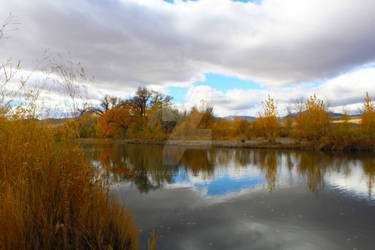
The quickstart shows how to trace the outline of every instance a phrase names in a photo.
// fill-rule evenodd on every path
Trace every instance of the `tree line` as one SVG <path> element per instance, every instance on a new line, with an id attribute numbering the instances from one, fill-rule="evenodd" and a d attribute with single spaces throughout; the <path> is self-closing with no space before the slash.
<path id="1" fill-rule="evenodd" d="M 327 102 L 314 95 L 308 97 L 305 102 L 296 103 L 297 109 L 295 113 L 288 112 L 288 115 L 282 118 L 278 117 L 278 109 L 274 99 L 268 96 L 264 102 L 263 109 L 254 120 L 239 118 L 227 119 L 214 116 L 214 107 L 205 103 L 198 107 L 194 107 L 189 110 L 180 111 L 175 108 L 172 101 L 172 97 L 143 87 L 138 89 L 134 97 L 127 99 L 105 96 L 98 107 L 89 107 L 82 110 L 80 115 L 75 121 L 79 129 L 79 136 L 83 138 L 106 138 L 152 140 L 182 139 L 219 140 L 234 140 L 238 141 L 257 140 L 264 140 L 270 143 L 277 143 L 278 138 L 285 137 L 291 139 L 296 143 L 304 143 L 318 146 L 323 149 L 347 149 L 353 150 L 373 147 L 375 143 L 375 105 L 367 92 L 361 110 L 361 120 L 359 124 L 351 123 L 348 113 L 343 114 L 340 122 L 333 122 L 332 114 L 328 109 Z"/>

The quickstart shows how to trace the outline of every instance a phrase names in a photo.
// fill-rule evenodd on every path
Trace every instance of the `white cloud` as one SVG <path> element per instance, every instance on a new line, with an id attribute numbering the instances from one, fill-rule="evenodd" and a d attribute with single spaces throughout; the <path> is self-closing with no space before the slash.
<path id="1" fill-rule="evenodd" d="M 70 54 L 72 59 L 81 62 L 95 79 L 89 86 L 93 89 L 122 96 L 134 93 L 136 86 L 145 85 L 166 92 L 166 86 L 191 86 L 192 82 L 202 78 L 204 72 L 214 72 L 257 81 L 269 88 L 265 91 L 258 90 L 250 91 L 232 90 L 225 93 L 202 86 L 191 88 L 187 99 L 193 103 L 205 97 L 218 104 L 217 109 L 218 114 L 257 114 L 260 103 L 268 93 L 275 97 L 281 106 L 300 96 L 315 92 L 330 99 L 334 106 L 339 107 L 345 104 L 355 104 L 360 100 L 365 89 L 374 94 L 372 69 L 327 80 L 352 69 L 375 61 L 375 34 L 373 30 L 375 2 L 371 0 L 354 1 L 350 0 L 287 0 L 263 0 L 261 4 L 236 2 L 225 0 L 176 1 L 173 5 L 160 0 L 69 1 L 15 0 L 2 3 L 0 17 L 6 17 L 11 11 L 20 25 L 12 24 L 19 30 L 9 29 L 5 39 L 0 40 L 0 61 L 10 57 L 23 60 L 25 70 L 30 70 L 46 48 L 55 53 Z M 318 80 L 326 82 L 320 88 L 308 89 L 293 84 Z M 286 89 L 280 86 L 291 85 Z"/>
<path id="2" fill-rule="evenodd" d="M 14 0 L 4 4 L 0 13 L 4 17 L 9 11 L 18 16 L 19 30 L 11 33 L 0 49 L 2 54 L 29 59 L 37 57 L 39 51 L 46 48 L 62 53 L 69 51 L 74 57 L 83 62 L 98 80 L 117 85 L 164 84 L 192 81 L 206 72 L 226 73 L 259 81 L 265 84 L 277 84 L 294 83 L 328 78 L 353 67 L 374 61 L 375 57 L 375 36 L 372 25 L 375 21 L 372 11 L 375 7 L 375 2 L 371 0 L 356 1 L 346 0 L 317 1 L 303 0 L 265 0 L 260 4 L 234 2 L 227 0 L 176 1 L 176 5 L 157 0 L 98 1 L 37 1 Z"/>
<path id="3" fill-rule="evenodd" d="M 375 67 L 366 68 L 356 71 L 344 74 L 341 75 L 335 78 L 331 79 L 324 83 L 321 87 L 317 88 L 317 92 L 324 94 L 333 106 L 337 106 L 349 104 L 354 104 L 363 102 L 366 92 L 370 94 L 375 97 Z"/>
<path id="4" fill-rule="evenodd" d="M 330 110 L 336 112 L 343 112 L 344 108 L 347 112 L 358 113 L 363 102 L 366 92 L 375 100 L 375 67 L 361 69 L 357 71 L 347 73 L 331 79 L 316 87 L 308 87 L 301 85 L 297 85 L 286 87 L 271 87 L 266 89 L 246 90 L 241 90 L 235 89 L 224 92 L 213 89 L 212 87 L 203 85 L 190 87 L 187 97 L 189 104 L 199 106 L 201 100 L 205 100 L 215 107 L 215 113 L 220 116 L 235 115 L 249 115 L 256 116 L 258 112 L 262 110 L 262 103 L 269 95 L 274 98 L 277 104 L 279 114 L 284 115 L 288 106 L 294 109 L 296 101 L 302 97 L 306 99 L 308 97 L 315 94 L 320 98 L 328 102 Z"/>

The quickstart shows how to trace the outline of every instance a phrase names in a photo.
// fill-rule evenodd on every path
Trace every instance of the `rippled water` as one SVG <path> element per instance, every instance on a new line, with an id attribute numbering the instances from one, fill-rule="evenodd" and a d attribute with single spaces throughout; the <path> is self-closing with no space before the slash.
<path id="1" fill-rule="evenodd" d="M 114 184 L 113 191 L 120 201 L 124 202 L 133 215 L 135 222 L 139 225 L 141 249 L 147 249 L 147 240 L 154 228 L 159 235 L 157 249 L 177 250 L 182 249 L 348 249 L 375 249 L 375 197 L 372 186 L 375 180 L 375 156 L 371 154 L 330 154 L 317 152 L 275 151 L 240 149 L 191 149 L 180 147 L 140 145 L 85 145 L 85 151 L 88 156 Z"/>

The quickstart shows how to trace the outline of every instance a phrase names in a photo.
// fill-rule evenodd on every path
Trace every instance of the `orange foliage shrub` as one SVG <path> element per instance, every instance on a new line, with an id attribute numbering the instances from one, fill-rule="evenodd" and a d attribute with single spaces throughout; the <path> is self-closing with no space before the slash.
<path id="1" fill-rule="evenodd" d="M 124 136 L 129 126 L 135 119 L 135 118 L 131 109 L 129 108 L 113 108 L 103 113 L 102 117 L 100 118 L 99 125 L 102 131 L 105 136 L 111 137 L 115 135 L 120 135 Z"/>

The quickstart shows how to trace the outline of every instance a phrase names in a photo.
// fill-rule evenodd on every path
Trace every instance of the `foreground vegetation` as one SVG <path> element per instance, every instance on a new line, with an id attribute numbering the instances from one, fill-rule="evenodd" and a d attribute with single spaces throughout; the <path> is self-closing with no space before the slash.
<path id="1" fill-rule="evenodd" d="M 137 249 L 138 239 L 138 232 L 128 212 L 109 195 L 108 188 L 92 166 L 86 161 L 74 139 L 74 128 L 66 127 L 60 130 L 59 138 L 56 137 L 51 129 L 43 127 L 32 117 L 24 116 L 22 111 L 18 114 L 11 117 L 0 116 L 0 249 Z"/>
<path id="2" fill-rule="evenodd" d="M 138 249 L 138 231 L 129 214 L 109 193 L 108 183 L 98 174 L 97 170 L 83 155 L 80 148 L 76 141 L 77 135 L 77 128 L 74 124 L 66 123 L 57 130 L 44 125 L 38 121 L 38 104 L 39 90 L 26 85 L 28 79 L 21 77 L 15 77 L 21 68 L 21 62 L 13 63 L 8 59 L 6 63 L 0 64 L 0 249 Z M 0 27 L 1 36 L 9 22 Z M 70 76 L 74 79 L 73 74 L 65 74 Z"/>
<path id="3" fill-rule="evenodd" d="M 364 101 L 361 118 L 359 125 L 350 121 L 350 116 L 346 113 L 341 117 L 341 121 L 334 120 L 328 109 L 326 102 L 314 95 L 309 97 L 304 103 L 296 104 L 296 113 L 290 113 L 283 118 L 278 117 L 277 107 L 273 99 L 269 96 L 264 103 L 264 109 L 254 121 L 241 118 L 227 119 L 214 117 L 214 107 L 207 105 L 200 107 L 194 107 L 188 111 L 181 112 L 173 108 L 171 97 L 143 88 L 139 88 L 135 96 L 126 100 L 106 96 L 102 101 L 100 107 L 91 107 L 82 110 L 80 117 L 71 122 L 76 123 L 80 129 L 79 136 L 83 138 L 109 138 L 146 140 L 150 141 L 181 140 L 224 140 L 237 141 L 258 140 L 262 139 L 271 144 L 277 143 L 277 138 L 284 137 L 289 138 L 295 144 L 301 144 L 327 150 L 372 150 L 375 145 L 375 106 L 367 93 Z"/>
<path id="4" fill-rule="evenodd" d="M 123 205 L 119 204 L 109 192 L 110 184 L 107 178 L 103 177 L 96 166 L 82 154 L 81 146 L 77 142 L 79 128 L 76 123 L 65 123 L 56 129 L 39 120 L 41 114 L 49 111 L 40 96 L 44 86 L 37 87 L 38 80 L 30 84 L 30 75 L 21 75 L 21 61 L 14 63 L 10 58 L 0 64 L 0 249 L 125 249 L 129 250 L 138 249 L 138 230 L 132 219 L 130 214 Z M 72 115 L 78 111 L 75 101 L 80 88 L 76 85 L 77 79 L 85 79 L 84 70 L 81 66 L 76 71 L 75 67 L 81 64 L 71 64 L 69 68 L 54 62 L 50 62 L 51 72 L 57 78 L 52 81 L 72 99 Z M 0 41 L 7 27 L 14 21 L 11 14 L 2 26 L 0 23 Z M 156 244 L 157 236 L 154 232 L 147 248 L 154 249 Z"/>

